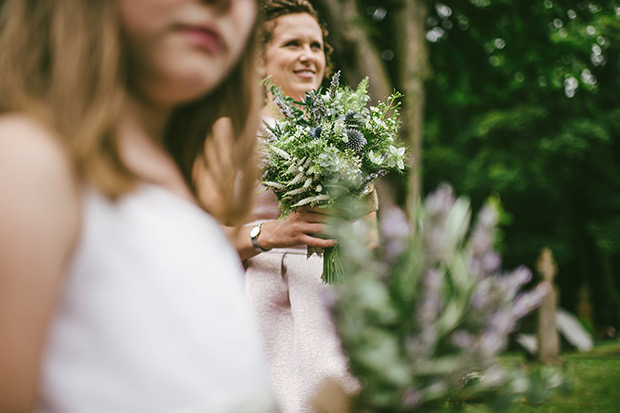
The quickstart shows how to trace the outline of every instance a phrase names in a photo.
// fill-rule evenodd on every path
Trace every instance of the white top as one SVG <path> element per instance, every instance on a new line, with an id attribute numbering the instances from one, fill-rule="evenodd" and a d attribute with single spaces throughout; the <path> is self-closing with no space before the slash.
<path id="1" fill-rule="evenodd" d="M 242 270 L 238 257 L 215 220 L 197 206 L 156 185 L 145 185 L 115 203 L 94 190 L 86 191 L 82 233 L 61 294 L 59 307 L 52 324 L 43 364 L 39 412 L 85 413 L 162 412 L 274 412 L 267 368 L 258 333 L 255 329 L 243 295 Z"/>

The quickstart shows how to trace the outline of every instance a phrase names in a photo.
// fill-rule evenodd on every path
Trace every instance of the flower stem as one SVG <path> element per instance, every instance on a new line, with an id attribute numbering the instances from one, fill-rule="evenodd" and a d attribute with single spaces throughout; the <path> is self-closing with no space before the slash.
<path id="1" fill-rule="evenodd" d="M 341 281 L 344 270 L 339 244 L 334 247 L 324 248 L 323 263 L 323 269 L 322 278 L 323 282 L 327 284 L 332 284 Z"/>

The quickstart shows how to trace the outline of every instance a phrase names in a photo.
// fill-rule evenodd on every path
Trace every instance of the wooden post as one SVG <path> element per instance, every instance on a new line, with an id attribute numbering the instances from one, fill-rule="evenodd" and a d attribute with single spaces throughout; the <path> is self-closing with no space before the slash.
<path id="1" fill-rule="evenodd" d="M 543 248 L 536 264 L 537 269 L 543 278 L 543 282 L 549 284 L 549 293 L 545 298 L 538 310 L 538 328 L 537 335 L 539 352 L 538 356 L 540 361 L 544 363 L 552 363 L 558 360 L 560 347 L 558 331 L 556 325 L 556 313 L 559 293 L 557 287 L 554 283 L 554 279 L 557 274 L 557 268 L 553 258 L 553 254 L 549 248 Z"/>

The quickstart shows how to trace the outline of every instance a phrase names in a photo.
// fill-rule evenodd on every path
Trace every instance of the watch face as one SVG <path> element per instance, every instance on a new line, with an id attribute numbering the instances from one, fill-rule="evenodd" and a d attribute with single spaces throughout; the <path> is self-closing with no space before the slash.
<path id="1" fill-rule="evenodd" d="M 252 228 L 250 232 L 250 237 L 253 238 L 257 237 L 258 236 L 260 232 L 260 227 L 258 226 L 256 226 Z"/>

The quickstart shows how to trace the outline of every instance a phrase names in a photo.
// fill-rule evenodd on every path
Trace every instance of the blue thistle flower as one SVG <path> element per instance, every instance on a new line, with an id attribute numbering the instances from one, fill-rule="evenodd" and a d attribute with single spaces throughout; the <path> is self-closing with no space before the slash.
<path id="1" fill-rule="evenodd" d="M 344 143 L 345 148 L 350 149 L 357 153 L 363 152 L 363 149 L 367 143 L 367 141 L 364 137 L 362 133 L 356 129 L 346 129 L 346 134 L 349 141 Z"/>
<path id="2" fill-rule="evenodd" d="M 358 115 L 355 111 L 350 111 L 346 113 L 345 118 L 345 122 L 347 126 L 357 128 L 359 125 Z"/>
<path id="3" fill-rule="evenodd" d="M 322 130 L 321 126 L 317 126 L 312 132 L 312 137 L 313 139 L 317 139 L 320 138 L 322 131 Z"/>

